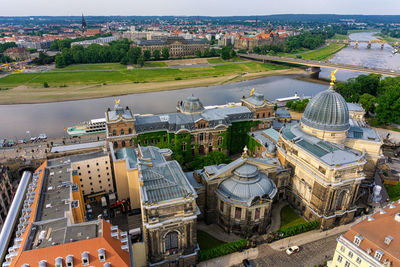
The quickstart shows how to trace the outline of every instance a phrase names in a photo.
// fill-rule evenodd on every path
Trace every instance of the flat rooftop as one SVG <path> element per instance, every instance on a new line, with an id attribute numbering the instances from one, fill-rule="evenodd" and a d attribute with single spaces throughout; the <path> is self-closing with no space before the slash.
<path id="1" fill-rule="evenodd" d="M 66 152 L 70 151 L 88 149 L 100 147 L 104 147 L 105 145 L 105 141 L 98 141 L 100 142 L 95 142 L 78 144 L 68 145 L 52 147 L 50 151 L 52 153 Z"/>

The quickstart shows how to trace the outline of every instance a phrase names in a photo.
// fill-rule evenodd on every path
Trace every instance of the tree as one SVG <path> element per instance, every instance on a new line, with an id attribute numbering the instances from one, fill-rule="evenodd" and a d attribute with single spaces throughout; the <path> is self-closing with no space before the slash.
<path id="1" fill-rule="evenodd" d="M 143 52 L 143 56 L 145 61 L 149 61 L 151 58 L 151 54 L 150 50 L 146 50 Z"/>
<path id="2" fill-rule="evenodd" d="M 128 51 L 128 59 L 129 63 L 133 64 L 137 64 L 139 58 L 142 54 L 142 51 L 140 47 L 131 47 Z"/>
<path id="3" fill-rule="evenodd" d="M 234 50 L 233 50 L 231 46 L 227 46 L 223 48 L 222 47 L 221 54 L 221 58 L 225 60 L 230 59 L 235 56 L 236 56 L 236 54 Z"/>
<path id="4" fill-rule="evenodd" d="M 64 56 L 60 53 L 58 53 L 55 58 L 56 67 L 58 68 L 62 68 L 66 66 L 66 62 Z"/>
<path id="5" fill-rule="evenodd" d="M 202 52 L 200 50 L 196 50 L 195 52 L 195 56 L 198 57 L 202 57 Z"/>
<path id="6" fill-rule="evenodd" d="M 163 48 L 162 51 L 162 55 L 163 59 L 167 60 L 168 58 L 169 60 L 169 52 L 168 48 Z"/>
<path id="7" fill-rule="evenodd" d="M 138 66 L 143 67 L 145 62 L 144 57 L 142 56 L 140 56 L 137 61 L 137 65 L 140 65 Z"/>
<path id="8" fill-rule="evenodd" d="M 153 56 L 155 60 L 159 60 L 160 58 L 160 51 L 156 49 L 156 50 L 153 51 Z"/>
<path id="9" fill-rule="evenodd" d="M 384 124 L 388 124 L 393 123 L 400 124 L 400 93 L 399 86 L 400 88 L 400 83 L 396 86 L 387 88 L 385 93 L 377 98 L 377 102 L 376 113 L 376 118 L 378 122 Z"/>
<path id="10" fill-rule="evenodd" d="M 370 112 L 374 112 L 376 101 L 376 97 L 367 93 L 365 93 L 359 97 L 359 102 L 362 106 L 364 110 L 365 110 L 367 114 Z"/>

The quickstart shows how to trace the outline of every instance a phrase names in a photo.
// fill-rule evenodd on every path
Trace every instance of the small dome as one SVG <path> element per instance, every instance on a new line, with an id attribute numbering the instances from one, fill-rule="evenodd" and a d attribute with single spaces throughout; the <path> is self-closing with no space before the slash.
<path id="1" fill-rule="evenodd" d="M 255 198 L 264 198 L 268 196 L 271 200 L 275 195 L 277 191 L 276 187 L 273 181 L 267 177 L 267 175 L 259 172 L 257 167 L 253 165 L 249 164 L 245 164 L 233 170 L 235 175 L 223 181 L 218 187 L 217 192 L 222 195 L 226 198 L 237 203 L 244 204 L 250 207 L 252 202 Z"/>
<path id="2" fill-rule="evenodd" d="M 183 113 L 200 113 L 204 111 L 204 109 L 203 104 L 200 102 L 199 98 L 192 95 L 192 96 L 187 97 L 187 99 L 183 101 L 179 101 L 177 107 L 178 110 Z"/>
<path id="3" fill-rule="evenodd" d="M 302 123 L 312 128 L 315 128 L 320 130 L 337 131 L 344 131 L 349 129 L 349 113 L 347 104 L 343 97 L 338 93 L 334 91 L 332 87 L 329 90 L 321 92 L 311 99 L 306 108 L 301 120 Z"/>

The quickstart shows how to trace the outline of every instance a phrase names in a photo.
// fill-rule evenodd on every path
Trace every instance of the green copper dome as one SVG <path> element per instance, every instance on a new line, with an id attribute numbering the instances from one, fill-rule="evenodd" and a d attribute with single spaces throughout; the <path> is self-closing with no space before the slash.
<path id="1" fill-rule="evenodd" d="M 321 92 L 311 99 L 306 108 L 301 120 L 302 123 L 310 127 L 315 128 L 320 130 L 337 131 L 341 131 L 348 130 L 350 126 L 349 123 L 349 113 L 347 104 L 344 98 L 331 87 L 329 90 Z"/>

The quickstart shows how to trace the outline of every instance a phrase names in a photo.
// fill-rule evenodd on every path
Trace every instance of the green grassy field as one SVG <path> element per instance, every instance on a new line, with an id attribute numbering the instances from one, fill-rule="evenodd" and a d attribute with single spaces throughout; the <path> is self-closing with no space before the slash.
<path id="1" fill-rule="evenodd" d="M 235 58 L 228 60 L 224 60 L 220 58 L 211 58 L 207 60 L 209 62 L 207 63 L 214 64 L 218 64 L 234 62 L 241 62 L 245 60 L 240 58 Z"/>
<path id="2" fill-rule="evenodd" d="M 117 63 L 102 63 L 98 64 L 78 64 L 70 65 L 64 68 L 56 68 L 51 71 L 61 71 L 80 70 L 108 70 L 112 69 L 115 70 L 122 69 L 126 69 L 127 67 L 128 66 Z"/>
<path id="3" fill-rule="evenodd" d="M 282 229 L 295 225 L 305 223 L 306 221 L 295 212 L 291 207 L 287 205 L 281 210 L 281 224 L 280 229 Z"/>
<path id="4" fill-rule="evenodd" d="M 159 61 L 146 61 L 144 65 L 144 68 L 152 68 L 163 67 L 167 67 L 167 64 L 165 62 Z"/>
<path id="5" fill-rule="evenodd" d="M 198 230 L 197 233 L 197 241 L 199 245 L 201 250 L 204 250 L 213 248 L 223 244 L 225 244 L 226 243 L 217 239 L 205 232 L 200 230 Z"/>
<path id="6" fill-rule="evenodd" d="M 395 38 L 385 35 L 383 35 L 380 33 L 373 35 L 388 42 L 400 42 L 400 38 Z"/>
<path id="7" fill-rule="evenodd" d="M 153 82 L 172 81 L 178 78 L 181 80 L 201 78 L 215 77 L 235 74 L 263 72 L 273 70 L 288 69 L 289 67 L 273 64 L 265 64 L 257 62 L 247 62 L 243 63 L 197 68 L 175 69 L 170 68 L 156 69 L 114 70 L 116 71 L 96 71 L 90 72 L 86 71 L 60 72 L 32 73 L 19 73 L 6 76 L 0 80 L 0 88 L 12 88 L 21 85 L 25 85 L 29 87 L 43 87 L 43 83 L 47 82 L 51 88 L 63 85 L 80 85 L 124 83 L 134 82 L 139 83 Z"/>
<path id="8" fill-rule="evenodd" d="M 337 40 L 347 40 L 349 39 L 348 35 L 336 34 L 330 39 Z"/>
<path id="9" fill-rule="evenodd" d="M 377 29 L 365 29 L 361 30 L 361 29 L 359 30 L 348 30 L 348 34 L 363 32 L 369 32 L 380 31 Z"/>
<path id="10" fill-rule="evenodd" d="M 319 49 L 315 50 L 302 54 L 301 55 L 302 58 L 305 59 L 314 60 L 318 60 L 320 61 L 325 60 L 331 57 L 345 47 L 345 45 L 341 44 L 330 44 L 330 45 L 323 47 Z"/>

